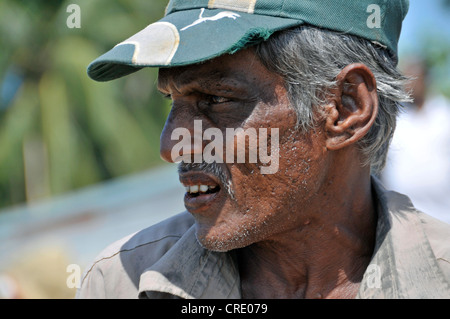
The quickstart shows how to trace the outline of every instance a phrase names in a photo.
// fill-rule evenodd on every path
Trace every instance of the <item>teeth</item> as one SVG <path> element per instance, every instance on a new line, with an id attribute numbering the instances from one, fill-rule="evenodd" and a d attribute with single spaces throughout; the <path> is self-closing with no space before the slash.
<path id="1" fill-rule="evenodd" d="M 199 185 L 194 185 L 192 186 L 185 186 L 186 192 L 191 193 L 197 193 L 199 192 L 204 193 L 208 191 L 208 190 L 212 190 L 216 188 L 217 186 Z"/>

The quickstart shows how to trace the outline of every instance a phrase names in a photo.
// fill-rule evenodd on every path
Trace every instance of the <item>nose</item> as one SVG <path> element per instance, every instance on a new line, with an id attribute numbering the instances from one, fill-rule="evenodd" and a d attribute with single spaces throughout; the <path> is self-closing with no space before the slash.
<path id="1" fill-rule="evenodd" d="M 172 163 L 179 162 L 183 160 L 186 162 L 197 162 L 199 158 L 201 159 L 203 148 L 201 120 L 198 115 L 193 112 L 191 108 L 185 104 L 174 102 L 171 110 L 166 121 L 160 137 L 160 155 L 163 160 Z"/>

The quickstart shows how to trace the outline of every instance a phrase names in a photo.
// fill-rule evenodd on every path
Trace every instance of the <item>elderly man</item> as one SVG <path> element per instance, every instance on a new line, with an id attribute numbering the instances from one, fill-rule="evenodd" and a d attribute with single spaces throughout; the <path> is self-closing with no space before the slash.
<path id="1" fill-rule="evenodd" d="M 117 242 L 106 249 L 87 271 L 77 296 L 81 298 L 430 298 L 450 297 L 450 227 L 416 210 L 406 196 L 386 191 L 374 175 L 383 168 L 400 103 L 409 99 L 403 90 L 404 79 L 396 70 L 398 37 L 409 3 L 405 0 L 329 0 L 323 1 L 301 0 L 172 0 L 167 7 L 165 17 L 117 46 L 93 62 L 88 68 L 89 76 L 98 81 L 112 80 L 149 66 L 160 67 L 158 89 L 172 100 L 172 108 L 161 136 L 161 157 L 170 162 L 179 162 L 180 182 L 186 187 L 185 204 L 187 211 Z M 212 157 L 211 144 L 214 139 L 215 152 Z"/>

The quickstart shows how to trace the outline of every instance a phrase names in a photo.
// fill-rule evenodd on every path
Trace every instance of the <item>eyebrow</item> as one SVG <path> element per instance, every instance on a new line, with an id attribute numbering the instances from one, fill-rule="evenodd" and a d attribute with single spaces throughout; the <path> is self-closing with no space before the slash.
<path id="1" fill-rule="evenodd" d="M 198 74 L 198 72 L 190 71 L 185 73 L 181 72 L 181 74 L 174 74 L 174 72 L 169 71 L 170 73 L 163 76 L 159 76 L 157 88 L 160 93 L 167 96 L 170 92 L 169 86 L 178 92 L 189 91 L 210 92 L 220 92 L 223 94 L 230 93 L 231 90 L 234 93 L 244 93 L 248 91 L 245 88 L 248 83 L 243 74 L 233 73 L 231 78 L 226 72 L 214 70 L 210 72 L 202 74 Z"/>

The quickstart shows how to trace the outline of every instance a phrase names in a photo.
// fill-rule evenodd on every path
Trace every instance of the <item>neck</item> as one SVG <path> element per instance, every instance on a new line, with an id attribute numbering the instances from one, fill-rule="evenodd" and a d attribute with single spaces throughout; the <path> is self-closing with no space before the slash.
<path id="1" fill-rule="evenodd" d="M 376 219 L 373 205 L 369 174 L 354 174 L 353 178 L 347 179 L 346 185 L 335 183 L 325 183 L 329 186 L 322 190 L 315 200 L 314 210 L 307 213 L 303 210 L 297 214 L 305 216 L 290 230 L 276 235 L 268 239 L 239 250 L 239 263 L 243 298 L 354 298 L 373 252 Z"/>

